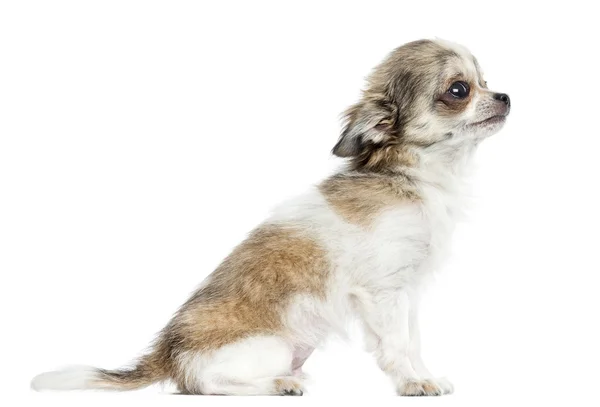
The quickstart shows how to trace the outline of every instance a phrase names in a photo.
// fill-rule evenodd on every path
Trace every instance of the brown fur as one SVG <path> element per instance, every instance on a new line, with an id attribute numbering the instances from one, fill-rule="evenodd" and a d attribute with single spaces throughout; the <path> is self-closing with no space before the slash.
<path id="1" fill-rule="evenodd" d="M 372 220 L 385 209 L 406 202 L 418 200 L 418 195 L 408 178 L 398 177 L 390 177 L 383 175 L 363 173 L 346 173 L 332 176 L 319 185 L 319 189 L 333 209 L 348 222 L 363 226 L 369 226 Z"/>
<path id="2" fill-rule="evenodd" d="M 151 353 L 141 358 L 132 370 L 100 371 L 101 376 L 99 380 L 100 387 L 128 390 L 146 386 L 154 382 L 170 378 L 176 381 L 182 393 L 194 393 L 194 389 L 189 389 L 176 364 L 178 355 L 186 351 L 200 352 L 213 350 L 246 337 L 263 334 L 287 335 L 282 319 L 286 306 L 293 295 L 303 293 L 324 297 L 329 273 L 329 265 L 325 252 L 318 243 L 301 231 L 288 225 L 266 224 L 257 229 L 231 253 L 181 308 L 159 336 Z"/>
<path id="3" fill-rule="evenodd" d="M 350 163 L 350 170 L 355 171 L 359 171 L 365 173 L 371 173 L 390 174 L 396 171 L 399 166 L 413 167 L 417 165 L 418 161 L 418 157 L 407 146 L 390 140 L 385 147 L 372 144 L 363 146 L 361 150 L 353 159 Z"/>
<path id="4" fill-rule="evenodd" d="M 405 396 L 438 396 L 442 395 L 442 391 L 438 386 L 433 383 L 429 381 L 406 381 L 399 390 L 400 395 Z"/>
<path id="5" fill-rule="evenodd" d="M 439 386 L 432 381 L 428 380 L 422 384 L 423 388 L 424 391 L 426 395 L 441 395 L 442 391 Z"/>
<path id="6" fill-rule="evenodd" d="M 323 298 L 329 271 L 329 265 L 324 250 L 314 240 L 289 225 L 264 225 L 256 230 L 228 256 L 209 278 L 207 283 L 198 290 L 182 307 L 162 336 L 178 352 L 212 350 L 246 337 L 263 334 L 286 335 L 282 319 L 286 306 L 293 295 L 303 293 Z"/>
<path id="7" fill-rule="evenodd" d="M 131 390 L 147 386 L 155 382 L 167 379 L 170 375 L 171 369 L 170 353 L 166 343 L 161 340 L 151 353 L 142 357 L 137 363 L 135 367 L 129 370 L 125 369 L 115 370 L 98 369 L 100 374 L 96 381 L 100 388 L 109 388 L 117 390 Z"/>

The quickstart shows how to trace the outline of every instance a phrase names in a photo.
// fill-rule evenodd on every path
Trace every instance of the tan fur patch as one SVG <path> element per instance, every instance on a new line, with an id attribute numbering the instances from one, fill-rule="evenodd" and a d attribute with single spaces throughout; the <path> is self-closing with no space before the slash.
<path id="1" fill-rule="evenodd" d="M 404 203 L 419 200 L 415 189 L 407 179 L 400 176 L 393 177 L 377 174 L 355 173 L 341 174 L 330 177 L 319 185 L 319 189 L 334 210 L 347 221 L 367 228 L 376 216 L 386 209 Z"/>
<path id="2" fill-rule="evenodd" d="M 392 172 L 401 167 L 413 167 L 417 165 L 418 161 L 416 154 L 410 149 L 408 145 L 402 146 L 392 143 L 385 147 L 371 148 L 365 147 L 353 160 L 350 167 L 355 170 L 376 172 L 381 173 Z"/>
<path id="3" fill-rule="evenodd" d="M 402 384 L 398 391 L 399 395 L 404 396 L 439 396 L 443 393 L 440 387 L 434 383 L 428 380 L 408 380 Z"/>
<path id="4" fill-rule="evenodd" d="M 425 380 L 422 384 L 424 392 L 428 395 L 430 396 L 435 395 L 440 395 L 443 393 L 440 387 L 432 381 L 428 380 Z"/>
<path id="5" fill-rule="evenodd" d="M 285 335 L 282 318 L 289 300 L 294 294 L 305 293 L 319 297 L 324 296 L 329 267 L 325 252 L 316 242 L 293 227 L 273 224 L 259 227 L 223 261 L 207 281 L 182 307 L 164 333 L 177 351 L 203 351 L 217 348 L 245 337 L 269 334 Z"/>
<path id="6" fill-rule="evenodd" d="M 425 392 L 421 383 L 420 382 L 411 380 L 403 383 L 399 390 L 399 395 L 404 396 L 424 396 Z"/>

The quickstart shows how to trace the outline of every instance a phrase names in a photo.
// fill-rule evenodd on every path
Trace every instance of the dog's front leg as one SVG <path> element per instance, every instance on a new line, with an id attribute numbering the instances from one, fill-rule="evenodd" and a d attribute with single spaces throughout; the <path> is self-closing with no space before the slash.
<path id="1" fill-rule="evenodd" d="M 394 382 L 398 394 L 404 396 L 436 396 L 442 394 L 442 390 L 432 381 L 421 378 L 413 368 L 410 359 L 410 337 L 409 332 L 410 319 L 409 315 L 410 303 L 408 293 L 404 291 L 394 290 L 381 290 L 373 294 L 362 293 L 356 296 L 358 310 L 364 323 L 367 336 L 367 342 L 374 353 L 380 368 L 390 376 Z"/>

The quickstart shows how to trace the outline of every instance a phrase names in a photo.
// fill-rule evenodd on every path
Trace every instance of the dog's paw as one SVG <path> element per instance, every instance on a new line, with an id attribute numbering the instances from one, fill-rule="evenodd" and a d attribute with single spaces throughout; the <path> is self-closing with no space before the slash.
<path id="1" fill-rule="evenodd" d="M 302 396 L 304 392 L 302 382 L 295 377 L 284 378 L 280 378 L 275 380 L 275 385 L 277 393 L 283 396 Z"/>
<path id="2" fill-rule="evenodd" d="M 403 396 L 441 396 L 443 393 L 443 389 L 433 380 L 407 380 L 400 385 L 398 389 L 398 395 Z"/>

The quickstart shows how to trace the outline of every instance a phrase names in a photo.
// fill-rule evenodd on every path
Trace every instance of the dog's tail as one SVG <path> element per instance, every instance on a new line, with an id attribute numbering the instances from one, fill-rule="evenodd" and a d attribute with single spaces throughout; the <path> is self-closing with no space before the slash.
<path id="1" fill-rule="evenodd" d="M 128 369 L 108 370 L 86 366 L 72 366 L 60 370 L 43 373 L 35 377 L 31 383 L 31 388 L 38 391 L 49 390 L 83 390 L 88 389 L 111 390 L 130 390 L 139 389 L 168 379 L 170 375 L 169 361 L 164 352 L 156 348 L 151 353 L 139 359 L 133 368 Z"/>

